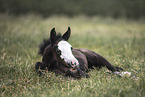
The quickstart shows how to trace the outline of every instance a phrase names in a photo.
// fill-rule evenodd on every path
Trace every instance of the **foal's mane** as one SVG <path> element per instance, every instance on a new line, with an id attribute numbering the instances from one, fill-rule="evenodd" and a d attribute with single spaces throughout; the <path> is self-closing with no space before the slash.
<path id="1" fill-rule="evenodd" d="M 45 49 L 49 44 L 50 46 L 51 41 L 50 38 L 48 39 L 42 39 L 44 40 L 40 43 L 39 48 L 38 54 L 39 53 L 41 55 L 43 55 Z M 56 41 L 58 39 L 61 38 L 61 33 L 58 33 L 55 38 Z"/>

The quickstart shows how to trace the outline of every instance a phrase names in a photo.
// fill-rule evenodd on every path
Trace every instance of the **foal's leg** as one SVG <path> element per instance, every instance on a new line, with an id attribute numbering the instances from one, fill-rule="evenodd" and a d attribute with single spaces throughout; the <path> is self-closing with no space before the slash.
<path id="1" fill-rule="evenodd" d="M 35 65 L 35 70 L 39 70 L 38 69 L 44 70 L 46 67 L 46 65 L 45 64 L 41 62 L 37 62 Z"/>
<path id="2" fill-rule="evenodd" d="M 47 67 L 47 70 L 49 68 L 51 60 L 52 61 L 53 58 L 53 55 L 51 50 L 51 45 L 49 45 L 45 49 L 43 53 L 42 62 L 38 62 L 35 64 L 35 69 L 41 75 L 41 71 L 40 70 L 44 70 Z M 39 70 L 39 69 L 41 69 Z"/>
<path id="3" fill-rule="evenodd" d="M 38 73 L 41 77 L 42 73 L 41 70 L 43 70 L 48 66 L 42 62 L 38 62 L 35 64 L 35 69 L 37 73 L 38 71 Z M 39 71 L 39 69 L 40 69 L 40 70 Z"/>
<path id="4" fill-rule="evenodd" d="M 99 55 L 96 54 L 97 58 L 96 56 L 96 63 L 99 63 L 100 65 L 100 67 L 105 67 L 103 66 L 108 67 L 106 68 L 112 71 L 112 72 L 117 71 L 124 70 L 122 68 L 113 66 L 110 62 L 107 61 L 109 60 L 107 60 L 103 57 Z M 95 64 L 94 63 L 94 65 L 95 65 Z"/>

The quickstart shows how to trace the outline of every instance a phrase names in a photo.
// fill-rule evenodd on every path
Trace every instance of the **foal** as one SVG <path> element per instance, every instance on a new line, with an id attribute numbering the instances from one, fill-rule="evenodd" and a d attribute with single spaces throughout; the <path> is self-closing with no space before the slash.
<path id="1" fill-rule="evenodd" d="M 90 50 L 84 49 L 78 48 L 80 49 L 73 49 L 71 45 L 67 42 L 71 34 L 71 30 L 69 26 L 68 29 L 62 36 L 60 34 L 56 35 L 56 33 L 55 28 L 52 29 L 50 33 L 50 38 L 46 40 L 43 41 L 40 46 L 39 50 L 39 54 L 43 55 L 42 62 L 37 62 L 35 65 L 35 69 L 41 73 L 38 69 L 43 70 L 47 67 L 48 70 L 56 73 L 57 74 L 61 74 L 67 76 L 71 76 L 75 78 L 85 77 L 89 77 L 89 74 L 87 73 L 89 68 L 92 69 L 93 67 L 97 67 L 99 68 L 104 67 L 108 67 L 106 68 L 113 72 L 118 71 L 124 70 L 123 69 L 119 67 L 115 67 L 105 59 L 105 58 L 98 54 Z"/>

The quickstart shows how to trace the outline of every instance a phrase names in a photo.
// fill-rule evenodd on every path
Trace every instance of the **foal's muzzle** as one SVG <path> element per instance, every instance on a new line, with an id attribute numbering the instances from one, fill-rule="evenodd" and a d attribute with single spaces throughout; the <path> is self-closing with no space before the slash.
<path id="1" fill-rule="evenodd" d="M 77 60 L 72 60 L 71 63 L 68 63 L 69 67 L 72 68 L 78 68 L 79 66 L 79 64 Z"/>
<path id="2" fill-rule="evenodd" d="M 80 68 L 73 69 L 75 68 L 71 68 L 70 70 L 70 74 L 71 76 L 76 78 L 80 78 L 86 75 L 85 74 Z"/>

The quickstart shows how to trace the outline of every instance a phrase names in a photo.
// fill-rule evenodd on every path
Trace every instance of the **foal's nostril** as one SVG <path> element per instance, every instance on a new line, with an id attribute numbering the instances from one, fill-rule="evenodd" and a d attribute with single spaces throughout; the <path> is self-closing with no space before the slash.
<path id="1" fill-rule="evenodd" d="M 71 63 L 73 65 L 77 65 L 78 61 L 76 60 L 72 60 Z"/>
<path id="2" fill-rule="evenodd" d="M 77 69 L 76 68 L 72 68 L 69 70 L 73 73 L 76 73 L 77 71 Z"/>

